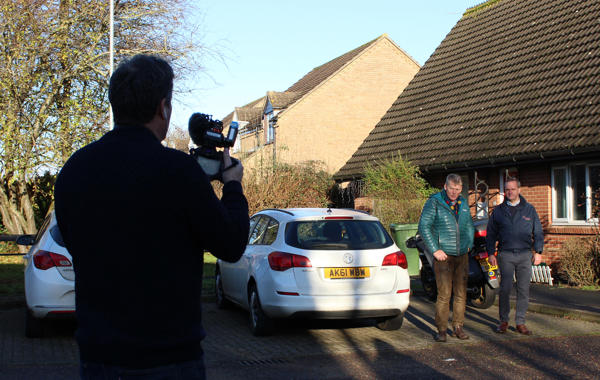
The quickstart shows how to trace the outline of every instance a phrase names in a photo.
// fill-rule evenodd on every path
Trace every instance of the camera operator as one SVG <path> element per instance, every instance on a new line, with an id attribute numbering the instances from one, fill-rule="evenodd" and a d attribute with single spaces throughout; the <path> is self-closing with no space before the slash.
<path id="1" fill-rule="evenodd" d="M 204 379 L 205 373 L 201 340 L 206 336 L 201 321 L 201 299 L 204 249 L 221 259 L 233 262 L 240 258 L 247 242 L 249 225 L 248 205 L 241 186 L 243 169 L 240 163 L 222 173 L 223 193 L 221 200 L 217 198 L 204 172 L 193 157 L 161 145 L 169 126 L 174 73 L 167 62 L 155 56 L 138 55 L 120 64 L 110 79 L 109 98 L 113 109 L 115 128 L 96 141 L 74 153 L 61 170 L 55 186 L 55 205 L 58 224 L 67 247 L 73 258 L 75 274 L 77 328 L 76 337 L 80 352 L 82 379 L 115 379 L 123 377 Z M 224 168 L 232 165 L 227 148 L 223 154 Z"/>

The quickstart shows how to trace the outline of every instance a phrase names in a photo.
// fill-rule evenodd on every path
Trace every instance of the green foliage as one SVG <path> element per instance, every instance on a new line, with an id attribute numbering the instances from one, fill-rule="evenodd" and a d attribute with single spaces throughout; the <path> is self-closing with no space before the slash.
<path id="1" fill-rule="evenodd" d="M 250 215 L 265 208 L 315 207 L 328 207 L 328 191 L 334 184 L 331 176 L 322 169 L 322 164 L 312 161 L 295 165 L 279 164 L 272 170 L 250 170 L 249 173 L 245 173 L 243 183 L 245 193 L 249 203 Z"/>
<path id="2" fill-rule="evenodd" d="M 43 175 L 35 177 L 33 181 L 30 184 L 30 190 L 33 195 L 34 204 L 33 205 L 35 216 L 36 226 L 38 229 L 45 218 L 48 211 L 53 201 L 54 185 L 56 181 L 57 175 L 46 171 Z"/>
<path id="3" fill-rule="evenodd" d="M 6 257 L 0 257 L 0 297 L 16 297 L 24 295 L 24 271 L 23 260 L 21 256 L 10 256 Z M 11 251 L 16 253 L 16 250 Z"/>
<path id="4" fill-rule="evenodd" d="M 374 215 L 378 217 L 386 227 L 391 223 L 414 223 L 418 222 L 423 205 L 430 195 L 436 191 L 421 177 L 419 168 L 399 156 L 366 165 L 364 172 L 365 195 L 374 199 Z"/>

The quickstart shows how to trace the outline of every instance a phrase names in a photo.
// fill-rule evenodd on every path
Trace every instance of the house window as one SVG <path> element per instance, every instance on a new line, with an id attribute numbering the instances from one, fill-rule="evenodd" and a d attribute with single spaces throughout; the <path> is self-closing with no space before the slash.
<path id="1" fill-rule="evenodd" d="M 553 218 L 553 222 L 560 223 L 581 223 L 593 221 L 593 219 L 597 219 L 598 211 L 598 198 L 600 190 L 600 164 L 574 164 L 569 166 L 555 167 L 552 170 L 552 187 L 553 195 L 552 200 Z"/>

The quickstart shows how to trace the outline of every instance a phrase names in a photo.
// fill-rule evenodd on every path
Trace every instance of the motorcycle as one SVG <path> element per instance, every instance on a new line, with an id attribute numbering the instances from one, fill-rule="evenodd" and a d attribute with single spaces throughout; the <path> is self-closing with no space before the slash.
<path id="1" fill-rule="evenodd" d="M 491 265 L 485 243 L 486 235 L 487 219 L 482 219 L 474 222 L 475 229 L 474 238 L 474 246 L 469 252 L 469 273 L 467 285 L 467 297 L 469 304 L 476 308 L 485 309 L 491 307 L 494 303 L 497 291 L 500 285 L 499 278 L 499 273 L 497 265 Z M 418 250 L 421 263 L 420 276 L 423 288 L 428 298 L 434 302 L 437 298 L 437 288 L 433 265 L 434 260 L 433 253 L 428 251 L 419 233 L 406 241 L 407 248 L 415 248 Z"/>

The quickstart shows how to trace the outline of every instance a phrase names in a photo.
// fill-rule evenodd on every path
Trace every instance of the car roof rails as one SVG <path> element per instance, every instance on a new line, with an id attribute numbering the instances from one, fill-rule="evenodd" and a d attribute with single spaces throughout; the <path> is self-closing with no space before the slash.
<path id="1" fill-rule="evenodd" d="M 292 216 L 294 216 L 295 215 L 291 212 L 287 210 L 280 209 L 274 208 L 267 208 L 260 211 L 277 211 L 282 212 L 288 214 Z"/>

